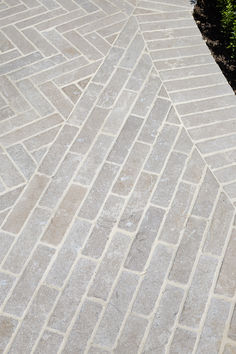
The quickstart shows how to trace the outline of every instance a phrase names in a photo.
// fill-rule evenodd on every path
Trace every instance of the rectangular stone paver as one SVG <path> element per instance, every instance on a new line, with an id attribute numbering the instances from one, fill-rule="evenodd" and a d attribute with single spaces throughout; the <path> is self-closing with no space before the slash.
<path id="1" fill-rule="evenodd" d="M 204 233 L 206 226 L 206 221 L 193 217 L 189 217 L 183 236 L 180 243 L 169 275 L 169 279 L 182 283 L 187 283 L 193 267 L 199 248 L 202 238 L 203 240 Z"/>
<path id="2" fill-rule="evenodd" d="M 183 294 L 183 290 L 179 288 L 171 286 L 167 286 L 165 290 L 162 295 L 160 303 L 154 317 L 144 348 L 144 352 L 150 354 L 157 350 L 159 354 L 165 353 L 165 347 L 168 342 L 172 328 L 182 300 Z"/>
<path id="3" fill-rule="evenodd" d="M 125 259 L 125 253 L 126 253 L 130 243 L 130 237 L 120 233 L 118 233 L 113 236 L 112 241 L 109 246 L 101 263 L 94 279 L 91 287 L 89 291 L 89 296 L 92 296 L 96 298 L 100 298 L 106 300 L 109 294 L 109 292 L 122 264 Z"/>
<path id="4" fill-rule="evenodd" d="M 188 0 L 0 0 L 0 353 L 141 354 L 201 354 L 232 354 L 236 352 L 235 319 L 234 303 L 236 286 L 235 260 L 236 154 L 236 102 L 234 93 L 211 54 L 192 16 L 192 6 Z"/>
<path id="5" fill-rule="evenodd" d="M 75 177 L 75 181 L 84 185 L 89 185 L 92 181 L 96 173 L 105 157 L 106 156 L 113 141 L 113 137 L 112 137 L 106 135 L 102 134 L 97 137 L 92 149 L 90 151 L 79 170 L 77 176 Z"/>
<path id="6" fill-rule="evenodd" d="M 146 263 L 154 242 L 157 237 L 158 231 L 162 221 L 165 213 L 162 209 L 154 207 L 150 207 L 147 211 L 134 239 L 126 260 L 125 266 L 130 269 L 141 271 L 144 267 Z"/>
<path id="7" fill-rule="evenodd" d="M 119 226 L 120 228 L 131 232 L 136 230 L 136 229 L 144 211 L 144 209 L 151 194 L 157 179 L 157 175 L 150 174 L 143 172 L 140 176 L 138 180 L 132 193 L 128 203 L 120 219 Z"/>
<path id="8" fill-rule="evenodd" d="M 214 351 L 219 351 L 222 337 L 222 330 L 225 326 L 228 317 L 230 305 L 229 303 L 222 300 L 213 298 L 210 307 L 208 311 L 207 316 L 200 339 L 197 349 L 196 353 L 200 354 L 204 353 L 208 353 Z M 209 332 L 211 334 L 209 337 Z"/>
<path id="9" fill-rule="evenodd" d="M 215 290 L 216 293 L 224 295 L 231 297 L 234 296 L 236 288 L 235 268 L 234 265 L 234 252 L 236 245 L 236 231 L 234 228 L 233 230 L 230 239 L 220 271 Z"/>
<path id="10" fill-rule="evenodd" d="M 180 321 L 181 324 L 189 326 L 196 328 L 198 327 L 209 295 L 210 288 L 211 288 L 217 264 L 217 260 L 211 257 L 206 256 L 202 256 L 199 260 L 189 292 L 184 304 L 183 310 L 181 314 Z"/>
<path id="11" fill-rule="evenodd" d="M 48 274 L 46 279 L 46 283 L 54 286 L 61 287 L 63 286 L 64 282 L 70 271 L 71 267 L 76 259 L 78 253 L 82 246 L 84 241 L 88 235 L 91 227 L 91 224 L 84 220 L 76 219 L 62 246 Z"/>
<path id="12" fill-rule="evenodd" d="M 72 329 L 66 345 L 64 349 L 63 348 L 63 353 L 67 354 L 71 353 L 72 354 L 76 352 L 83 352 L 86 347 L 87 341 L 88 341 L 97 322 L 102 309 L 102 305 L 95 302 L 90 301 L 86 301 L 83 305 L 79 314 Z"/>
<path id="13" fill-rule="evenodd" d="M 114 165 L 106 163 L 103 167 L 95 181 L 85 201 L 82 206 L 79 216 L 89 219 L 94 219 L 99 211 L 102 204 L 110 187 L 111 186 L 116 175 L 118 170 L 118 167 Z"/>
<path id="14" fill-rule="evenodd" d="M 47 154 L 46 154 L 39 167 L 40 172 L 48 175 L 52 175 L 55 171 L 64 154 L 67 150 L 69 146 L 72 142 L 76 135 L 78 131 L 76 128 L 68 125 L 65 125 L 62 129 L 54 142 L 51 146 Z"/>
<path id="15" fill-rule="evenodd" d="M 192 213 L 197 216 L 208 217 L 209 217 L 210 214 L 216 198 L 218 190 L 218 185 L 214 177 L 211 172 L 208 169 L 207 171 L 197 197 Z"/>
<path id="16" fill-rule="evenodd" d="M 15 243 L 7 257 L 3 265 L 3 268 L 12 272 L 13 273 L 20 273 L 24 265 L 31 253 L 33 249 L 44 229 L 45 229 L 50 217 L 50 213 L 46 210 L 40 209 L 41 208 L 36 208 L 31 216 L 25 225 L 22 231 L 19 235 Z"/>
<path id="17" fill-rule="evenodd" d="M 62 336 L 56 333 L 51 331 L 45 330 L 35 350 L 35 353 L 39 354 L 41 353 L 50 354 L 53 350 L 57 352 L 62 342 L 63 338 Z"/>
<path id="18" fill-rule="evenodd" d="M 66 331 L 74 315 L 77 308 L 80 303 L 81 298 L 86 290 L 89 281 L 94 271 L 96 265 L 93 261 L 81 258 L 80 258 L 77 263 L 62 293 L 59 298 L 52 314 L 49 321 L 48 326 L 54 329 L 56 329 L 62 332 Z"/>
<path id="19" fill-rule="evenodd" d="M 179 328 L 177 328 L 170 348 L 170 353 L 174 353 L 179 352 L 187 354 L 188 353 L 192 353 L 196 340 L 196 333 L 192 332 Z"/>
<path id="20" fill-rule="evenodd" d="M 130 116 L 123 127 L 121 132 L 116 141 L 108 157 L 108 161 L 118 163 L 116 164 L 121 164 L 123 163 L 125 158 L 129 151 L 133 141 L 135 138 L 143 122 L 144 121 L 140 118 L 134 116 Z"/>
<path id="21" fill-rule="evenodd" d="M 83 254 L 90 256 L 94 258 L 99 258 L 102 254 L 109 239 L 113 229 L 115 227 L 124 204 L 124 199 L 120 197 L 111 194 L 105 203 L 101 213 L 85 245 L 83 250 Z"/>
<path id="22" fill-rule="evenodd" d="M 116 354 L 120 353 L 121 354 L 129 354 L 129 353 L 137 351 L 141 343 L 148 321 L 145 319 L 131 314 L 128 318 L 122 333 L 119 339 L 117 346 L 114 351 Z"/>
<path id="23" fill-rule="evenodd" d="M 24 271 L 21 277 L 17 283 L 13 291 L 4 308 L 6 312 L 17 316 L 21 316 L 26 308 L 30 299 L 33 295 L 39 282 L 43 276 L 53 255 L 55 252 L 53 249 L 42 245 L 39 245 L 34 252 L 30 261 Z"/>
<path id="24" fill-rule="evenodd" d="M 212 218 L 210 227 L 209 227 L 206 238 L 204 246 L 204 251 L 217 255 L 221 255 L 222 251 L 231 223 L 234 211 L 233 207 L 230 203 L 228 198 L 225 194 L 221 193 Z"/>
<path id="25" fill-rule="evenodd" d="M 195 190 L 194 186 L 187 184 L 181 182 L 178 187 L 177 192 L 171 205 L 166 217 L 160 236 L 160 239 L 164 241 L 175 245 L 178 241 L 182 230 L 187 219 L 188 213 L 193 197 L 194 192 Z"/>
<path id="26" fill-rule="evenodd" d="M 16 278 L 11 275 L 3 273 L 0 273 L 0 281 L 1 287 L 0 285 L 1 290 L 0 295 L 0 304 L 1 306 L 9 293 L 14 283 L 15 279 Z"/>
<path id="27" fill-rule="evenodd" d="M 52 245 L 57 245 L 61 242 L 64 235 L 75 214 L 81 203 L 86 193 L 86 189 L 80 186 L 75 185 L 71 185 L 54 216 L 51 220 L 49 225 L 42 238 L 42 240 Z"/>
<path id="28" fill-rule="evenodd" d="M 145 169 L 156 173 L 160 173 L 173 144 L 178 131 L 178 128 L 174 126 L 166 125 L 165 125 L 162 130 L 158 136 L 152 151 L 148 160 L 145 166 Z"/>
<path id="29" fill-rule="evenodd" d="M 156 248 L 153 254 L 149 267 L 148 267 L 140 287 L 136 298 L 133 307 L 133 311 L 146 315 L 150 314 L 160 293 L 160 290 L 169 267 L 171 261 L 172 253 L 172 249 L 165 246 L 159 244 Z"/>
<path id="30" fill-rule="evenodd" d="M 139 136 L 139 140 L 143 141 L 147 143 L 153 143 L 157 134 L 158 130 L 166 116 L 170 107 L 170 102 L 161 98 L 157 98 L 151 111 Z"/>
<path id="31" fill-rule="evenodd" d="M 5 349 L 12 335 L 15 331 L 17 326 L 17 320 L 16 320 L 12 318 L 1 315 L 0 318 L 0 350 L 3 352 Z"/>
<path id="32" fill-rule="evenodd" d="M 127 272 L 123 272 L 120 277 L 118 281 L 117 285 L 113 292 L 105 312 L 99 325 L 94 339 L 95 344 L 105 345 L 111 348 L 114 344 L 129 304 L 132 298 L 134 292 L 136 288 L 138 280 L 138 276 Z"/>
<path id="33" fill-rule="evenodd" d="M 41 175 L 35 175 L 24 191 L 23 197 L 21 198 L 12 210 L 5 223 L 3 226 L 3 229 L 10 232 L 15 233 L 19 232 L 24 223 L 32 209 L 35 205 L 46 186 L 48 182 L 48 177 Z"/>
<path id="34" fill-rule="evenodd" d="M 173 152 L 168 160 L 168 162 L 158 183 L 157 186 L 156 190 L 153 196 L 152 201 L 153 203 L 162 207 L 168 207 L 169 204 L 171 200 L 173 193 L 178 182 L 178 179 L 183 169 L 186 158 L 187 157 L 183 154 L 177 152 Z"/>
<path id="35" fill-rule="evenodd" d="M 149 146 L 142 144 L 138 142 L 138 143 L 135 144 L 128 157 L 113 188 L 113 192 L 123 196 L 125 196 L 129 194 L 136 180 L 138 174 L 140 170 L 149 151 Z"/>
<path id="36" fill-rule="evenodd" d="M 22 323 L 21 327 L 16 336 L 12 344 L 10 352 L 13 353 L 18 350 L 29 354 L 32 349 L 39 332 L 45 323 L 47 319 L 47 317 L 51 310 L 57 295 L 57 290 L 49 288 L 43 285 L 39 290 L 24 319 Z"/>

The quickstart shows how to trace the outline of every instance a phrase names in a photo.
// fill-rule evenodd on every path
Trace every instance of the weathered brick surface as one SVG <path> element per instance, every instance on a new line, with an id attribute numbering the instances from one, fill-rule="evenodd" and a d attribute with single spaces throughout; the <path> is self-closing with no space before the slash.
<path id="1" fill-rule="evenodd" d="M 141 218 L 147 203 L 157 179 L 156 175 L 150 174 L 143 172 L 140 176 L 131 195 L 128 203 L 122 215 L 119 223 L 119 227 L 126 230 L 131 232 L 135 231 Z"/>
<path id="2" fill-rule="evenodd" d="M 48 284 L 60 287 L 64 284 L 64 282 L 70 271 L 71 267 L 76 259 L 77 255 L 83 244 L 89 232 L 91 225 L 87 221 L 76 219 L 62 246 L 47 276 L 46 281 Z"/>
<path id="3" fill-rule="evenodd" d="M 161 297 L 160 303 L 154 317 L 147 339 L 144 348 L 144 352 L 151 354 L 156 350 L 160 353 L 165 353 L 165 347 L 168 342 L 180 305 L 183 295 L 183 290 L 179 288 L 168 285 L 163 293 Z"/>
<path id="4" fill-rule="evenodd" d="M 21 316 L 28 305 L 29 300 L 31 299 L 39 282 L 43 276 L 53 255 L 55 251 L 50 248 L 45 246 L 39 245 L 34 252 L 21 277 L 14 288 L 13 291 L 4 308 L 6 312 L 19 316 Z"/>
<path id="5" fill-rule="evenodd" d="M 50 223 L 47 229 L 43 235 L 42 240 L 52 245 L 58 245 L 62 240 L 65 233 L 67 229 L 78 209 L 83 199 L 86 192 L 86 189 L 80 186 L 75 185 L 71 185 L 65 196 L 59 206 L 55 214 L 50 221 Z"/>
<path id="6" fill-rule="evenodd" d="M 137 285 L 138 276 L 127 272 L 123 272 L 120 277 L 118 281 L 117 285 L 113 292 L 105 312 L 98 327 L 94 340 L 95 344 L 105 345 L 111 348 L 114 344 L 124 317 Z"/>
<path id="7" fill-rule="evenodd" d="M 236 244 L 236 230 L 234 229 L 233 229 L 228 245 L 222 265 L 220 271 L 215 290 L 216 293 L 222 294 L 231 297 L 235 295 L 236 285 L 235 271 L 234 262 L 234 255 Z"/>
<path id="8" fill-rule="evenodd" d="M 153 309 L 156 301 L 160 293 L 161 286 L 162 286 L 171 261 L 172 253 L 172 249 L 162 245 L 158 245 L 155 250 L 153 256 L 152 256 L 150 265 L 148 267 L 140 287 L 136 298 L 134 303 L 133 310 L 134 311 L 142 314 L 149 315 Z"/>
<path id="9" fill-rule="evenodd" d="M 114 351 L 115 353 L 126 354 L 139 351 L 138 350 L 147 325 L 148 323 L 146 319 L 136 316 L 131 314 L 128 318 L 125 324 L 125 326 L 118 341 L 117 347 L 116 347 Z"/>
<path id="10" fill-rule="evenodd" d="M 168 207 L 171 200 L 180 175 L 183 170 L 184 165 L 186 158 L 186 156 L 180 153 L 176 152 L 172 152 L 165 168 L 157 185 L 157 187 L 153 196 L 152 201 L 154 204 L 159 205 L 163 207 Z"/>
<path id="11" fill-rule="evenodd" d="M 164 212 L 162 209 L 154 207 L 150 207 L 147 211 L 134 239 L 128 255 L 126 261 L 125 266 L 130 269 L 137 270 L 141 271 L 144 267 L 146 263 L 154 242 L 157 237 L 157 234 L 161 223 L 164 216 Z"/>
<path id="12" fill-rule="evenodd" d="M 99 267 L 88 294 L 96 298 L 100 298 L 106 300 L 108 296 L 113 283 L 125 258 L 125 253 L 126 253 L 130 243 L 130 237 L 126 235 L 120 233 L 116 233 L 112 238 L 112 240 Z"/>
<path id="13" fill-rule="evenodd" d="M 44 176 L 40 175 L 35 175 L 24 191 L 23 195 L 12 210 L 3 226 L 3 229 L 10 232 L 15 233 L 19 232 L 28 216 L 38 201 L 48 182 L 48 178 Z"/>
<path id="14" fill-rule="evenodd" d="M 84 293 L 95 268 L 95 263 L 91 261 L 86 259 L 80 258 L 77 263 L 65 287 L 58 300 L 55 308 L 50 318 L 48 325 L 52 328 L 57 329 L 60 331 L 65 332 L 67 329 L 72 319 Z"/>
<path id="15" fill-rule="evenodd" d="M 197 354 L 204 353 L 208 353 L 213 351 L 218 352 L 220 348 L 222 337 L 222 331 L 224 328 L 228 317 L 230 305 L 228 302 L 218 299 L 213 298 L 211 302 L 210 307 L 208 311 L 206 319 L 200 339 L 199 343 L 197 347 Z M 211 334 L 209 338 L 209 333 Z"/>
<path id="16" fill-rule="evenodd" d="M 236 354 L 235 315 L 234 304 L 236 285 L 235 261 L 236 151 L 236 102 L 234 94 L 211 55 L 191 15 L 190 0 L 5 0 L 0 2 L 0 314 L 0 353 L 44 353 L 135 354 L 140 353 L 175 354 Z"/>
<path id="17" fill-rule="evenodd" d="M 201 241 L 203 237 L 206 226 L 206 222 L 204 220 L 198 219 L 194 217 L 190 217 L 187 222 L 183 236 L 180 243 L 169 275 L 169 279 L 182 283 L 187 283 L 192 270 Z"/>
<path id="18" fill-rule="evenodd" d="M 56 333 L 51 331 L 45 330 L 41 337 L 39 342 L 35 350 L 35 353 L 39 354 L 42 353 L 49 354 L 53 351 L 57 352 L 62 342 L 63 338 L 62 336 Z"/>
<path id="19" fill-rule="evenodd" d="M 94 258 L 99 258 L 102 254 L 114 228 L 119 218 L 122 208 L 124 204 L 124 200 L 118 196 L 110 195 L 105 203 L 100 215 L 94 227 L 93 228 L 91 233 L 83 249 L 83 254 L 90 256 Z"/>
<path id="20" fill-rule="evenodd" d="M 179 352 L 187 354 L 188 353 L 192 353 L 193 351 L 196 340 L 196 333 L 184 329 L 178 328 L 177 328 L 175 332 L 173 340 L 171 344 L 170 350 L 169 352 L 173 354 Z"/>
<path id="21" fill-rule="evenodd" d="M 18 350 L 29 354 L 36 340 L 41 329 L 47 320 L 48 315 L 51 310 L 57 295 L 57 290 L 49 288 L 45 286 L 41 286 L 34 300 L 25 316 L 21 326 L 12 344 L 10 352 L 13 353 Z"/>
<path id="22" fill-rule="evenodd" d="M 79 314 L 70 333 L 68 340 L 64 349 L 63 348 L 63 353 L 67 354 L 68 353 L 83 352 L 96 324 L 102 309 L 102 305 L 91 301 L 87 300 L 83 305 Z"/>
<path id="23" fill-rule="evenodd" d="M 204 311 L 209 294 L 210 288 L 211 288 L 217 264 L 217 260 L 211 257 L 206 256 L 202 256 L 199 260 L 187 297 L 185 301 L 182 313 L 181 312 L 180 323 L 194 328 L 198 328 L 202 315 Z"/>

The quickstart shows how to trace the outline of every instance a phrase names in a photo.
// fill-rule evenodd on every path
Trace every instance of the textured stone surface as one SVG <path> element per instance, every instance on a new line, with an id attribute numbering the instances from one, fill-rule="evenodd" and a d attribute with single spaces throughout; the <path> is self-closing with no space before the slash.
<path id="1" fill-rule="evenodd" d="M 236 216 L 236 101 L 235 96 L 213 59 L 192 17 L 190 0 L 1 0 L 0 5 L 0 353 L 143 354 L 236 354 L 235 298 L 236 284 Z"/>

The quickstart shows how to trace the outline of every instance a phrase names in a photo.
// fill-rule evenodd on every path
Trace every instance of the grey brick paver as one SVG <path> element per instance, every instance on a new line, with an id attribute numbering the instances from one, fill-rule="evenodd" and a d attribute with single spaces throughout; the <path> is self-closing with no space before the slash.
<path id="1" fill-rule="evenodd" d="M 151 143 L 154 141 L 160 127 L 162 123 L 165 118 L 170 107 L 170 102 L 161 98 L 157 98 L 151 111 L 139 136 L 139 140 L 149 143 Z"/>
<path id="2" fill-rule="evenodd" d="M 83 254 L 90 256 L 94 258 L 99 258 L 102 254 L 108 241 L 113 229 L 117 222 L 119 218 L 120 213 L 124 204 L 124 199 L 114 195 L 110 195 L 105 203 L 101 213 L 83 249 Z"/>
<path id="3" fill-rule="evenodd" d="M 99 325 L 94 339 L 95 344 L 105 345 L 111 347 L 114 345 L 117 336 L 125 314 L 128 306 L 132 298 L 134 292 L 136 288 L 138 280 L 138 276 L 124 271 L 121 275 L 119 279 L 116 287 L 113 292 L 105 312 Z"/>
<path id="4" fill-rule="evenodd" d="M 108 161 L 113 162 L 118 164 L 122 164 L 124 161 L 126 156 L 130 149 L 130 147 L 138 132 L 143 122 L 143 120 L 142 119 L 131 115 L 127 120 L 110 153 L 107 159 Z"/>
<path id="5" fill-rule="evenodd" d="M 6 347 L 8 343 L 11 338 L 12 334 L 14 333 L 17 326 L 17 320 L 13 319 L 14 318 L 6 317 L 1 315 L 0 318 L 0 340 L 1 338 L 0 345 L 0 350 L 3 352 Z"/>
<path id="6" fill-rule="evenodd" d="M 1 264 L 5 256 L 10 248 L 10 247 L 14 240 L 14 236 L 3 232 L 1 232 L 0 235 L 0 262 Z"/>
<path id="7" fill-rule="evenodd" d="M 96 265 L 93 261 L 82 258 L 80 258 L 77 263 L 61 295 L 51 316 L 49 321 L 48 326 L 54 329 L 56 329 L 62 332 L 65 332 L 74 316 L 76 310 L 85 291 L 89 281 L 93 274 Z"/>
<path id="8" fill-rule="evenodd" d="M 182 283 L 187 283 L 192 270 L 201 241 L 203 237 L 206 225 L 205 221 L 191 216 L 188 220 L 183 236 L 180 243 L 169 275 L 169 279 Z"/>
<path id="9" fill-rule="evenodd" d="M 46 283 L 59 287 L 63 286 L 64 282 L 70 271 L 71 267 L 76 259 L 77 255 L 83 244 L 91 228 L 91 224 L 84 220 L 76 219 L 60 250 L 48 274 L 46 279 Z"/>
<path id="10" fill-rule="evenodd" d="M 151 259 L 151 262 L 146 271 L 133 306 L 133 311 L 146 315 L 149 315 L 153 309 L 156 301 L 160 293 L 161 287 L 163 285 L 164 279 L 171 261 L 173 250 L 165 246 L 159 244 L 156 248 Z"/>
<path id="11" fill-rule="evenodd" d="M 178 131 L 178 127 L 168 125 L 164 125 L 164 126 L 159 135 L 158 136 L 148 160 L 145 166 L 145 169 L 156 173 L 160 173 L 173 144 Z"/>
<path id="12" fill-rule="evenodd" d="M 63 338 L 62 336 L 56 333 L 51 331 L 45 330 L 35 350 L 35 353 L 39 354 L 41 353 L 50 354 L 54 351 L 55 352 L 57 352 L 62 342 Z"/>
<path id="13" fill-rule="evenodd" d="M 136 98 L 136 93 L 129 91 L 123 90 L 121 94 L 117 100 L 105 123 L 103 127 L 103 131 L 106 133 L 111 133 L 109 134 L 117 135 L 117 134 L 127 117 L 129 111 Z"/>
<path id="14" fill-rule="evenodd" d="M 179 288 L 168 285 L 163 293 L 156 313 L 155 314 L 144 348 L 144 353 L 150 354 L 157 350 L 159 354 L 165 353 L 165 347 L 168 342 L 174 323 L 183 295 L 183 290 Z"/>
<path id="15" fill-rule="evenodd" d="M 206 320 L 200 339 L 197 349 L 196 354 L 203 354 L 211 352 L 219 352 L 222 336 L 222 330 L 224 327 L 228 317 L 230 305 L 229 303 L 222 300 L 213 298 L 208 312 Z M 209 337 L 209 332 L 211 334 Z"/>
<path id="16" fill-rule="evenodd" d="M 15 337 L 11 347 L 10 353 L 14 353 L 19 350 L 25 353 L 30 353 L 33 347 L 34 343 L 38 336 L 38 334 L 43 325 L 46 321 L 57 295 L 57 290 L 49 288 L 45 286 L 41 286 L 39 290 L 25 317 L 20 329 Z"/>
<path id="17" fill-rule="evenodd" d="M 48 227 L 43 235 L 42 240 L 52 245 L 57 245 L 61 242 L 68 227 L 77 211 L 83 200 L 86 192 L 86 189 L 80 186 L 74 185 L 72 184 L 66 194 L 59 206 L 55 214 L 50 221 Z"/>
<path id="18" fill-rule="evenodd" d="M 122 333 L 119 339 L 117 346 L 114 351 L 114 353 L 127 354 L 136 353 L 138 350 L 147 325 L 147 320 L 145 319 L 131 314 L 128 318 Z"/>
<path id="19" fill-rule="evenodd" d="M 167 164 L 159 181 L 157 187 L 153 196 L 152 201 L 155 204 L 164 207 L 168 207 L 169 204 L 172 198 L 173 193 L 178 182 L 179 177 L 183 169 L 186 158 L 186 156 L 180 153 L 176 152 L 172 152 L 169 159 Z"/>
<path id="20" fill-rule="evenodd" d="M 41 208 L 36 208 L 18 237 L 6 259 L 3 265 L 3 268 L 12 272 L 13 273 L 20 273 L 27 259 L 31 253 L 34 246 L 45 228 L 50 217 L 50 213 L 46 210 L 40 209 Z M 31 234 L 33 229 L 33 235 Z"/>
<path id="21" fill-rule="evenodd" d="M 236 144 L 236 102 L 234 94 L 211 55 L 191 14 L 190 0 L 5 0 L 0 2 L 0 277 L 0 353 L 52 353 L 173 354 L 232 354 L 236 352 L 235 315 L 236 274 L 235 270 Z"/>
<path id="22" fill-rule="evenodd" d="M 36 204 L 46 186 L 48 182 L 48 178 L 44 176 L 40 175 L 35 175 L 34 177 L 28 185 L 24 192 L 23 196 L 19 200 L 11 212 L 3 226 L 3 229 L 9 232 L 18 233 L 26 220 L 32 209 Z"/>
<path id="23" fill-rule="evenodd" d="M 129 155 L 123 167 L 113 188 L 113 192 L 124 196 L 128 195 L 133 187 L 135 183 L 138 174 L 140 170 L 149 151 L 149 146 L 143 144 L 139 142 L 137 142 L 134 146 Z"/>
<path id="24" fill-rule="evenodd" d="M 177 244 L 181 233 L 184 229 L 184 226 L 187 219 L 189 210 L 193 197 L 195 190 L 194 186 L 187 184 L 181 182 L 178 188 L 169 210 L 166 217 L 162 230 L 160 234 L 160 239 L 169 243 L 173 244 Z"/>
<path id="25" fill-rule="evenodd" d="M 183 310 L 181 314 L 180 321 L 181 324 L 195 328 L 197 328 L 201 319 L 209 294 L 210 289 L 212 284 L 217 264 L 217 260 L 212 257 L 202 256 L 199 260 L 186 300 L 184 304 Z"/>
<path id="26" fill-rule="evenodd" d="M 13 291 L 4 308 L 6 312 L 14 315 L 21 316 L 28 305 L 29 300 L 31 299 L 38 284 L 45 272 L 52 257 L 55 252 L 52 248 L 46 247 L 48 246 L 39 245 L 34 252 L 30 261 L 27 265 L 21 277 L 14 288 Z"/>
<path id="27" fill-rule="evenodd" d="M 131 232 L 136 230 L 136 229 L 144 211 L 144 209 L 151 194 L 157 179 L 157 175 L 150 174 L 143 172 L 140 176 L 134 189 L 131 195 L 128 203 L 120 219 L 119 226 L 120 228 Z"/>
<path id="28" fill-rule="evenodd" d="M 131 241 L 129 236 L 125 235 L 121 233 L 116 233 L 112 238 L 112 240 L 108 248 L 97 272 L 91 287 L 88 294 L 93 297 L 98 298 L 102 298 L 100 299 L 106 300 L 108 296 L 113 283 L 118 273 L 122 263 L 124 262 L 126 253 Z"/>
<path id="29" fill-rule="evenodd" d="M 11 275 L 9 275 L 4 273 L 0 273 L 0 284 L 1 282 L 0 290 L 1 288 L 0 297 L 0 306 L 1 306 L 6 298 L 12 287 L 14 283 L 15 279 L 16 278 Z"/>
<path id="30" fill-rule="evenodd" d="M 219 294 L 223 294 L 230 297 L 234 296 L 236 288 L 235 270 L 234 263 L 234 258 L 236 243 L 236 231 L 234 228 L 233 230 L 230 239 L 220 271 L 215 290 L 215 292 Z"/>
<path id="31" fill-rule="evenodd" d="M 163 209 L 153 207 L 151 206 L 147 211 L 134 239 L 128 255 L 126 261 L 125 266 L 129 269 L 131 269 L 139 271 L 143 270 L 146 263 L 154 242 L 157 237 L 157 234 L 161 223 L 165 213 Z"/>
<path id="32" fill-rule="evenodd" d="M 177 328 L 175 332 L 173 340 L 169 351 L 171 354 L 175 354 L 179 353 L 188 354 L 192 353 L 196 339 L 196 333 L 186 330 L 179 328 Z"/>
<path id="33" fill-rule="evenodd" d="M 66 354 L 78 352 L 76 353 L 82 353 L 86 347 L 87 342 L 89 339 L 99 317 L 100 313 L 102 309 L 102 305 L 91 301 L 87 300 L 83 305 L 79 314 L 70 333 L 68 340 L 65 347 L 62 352 Z"/>

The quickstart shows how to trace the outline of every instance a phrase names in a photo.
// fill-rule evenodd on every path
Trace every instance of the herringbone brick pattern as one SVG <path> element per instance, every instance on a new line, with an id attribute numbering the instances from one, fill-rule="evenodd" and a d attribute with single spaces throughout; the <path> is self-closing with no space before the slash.
<path id="1" fill-rule="evenodd" d="M 3 0 L 0 4 L 0 298 L 0 353 L 23 354 L 134 353 L 175 354 L 236 354 L 236 226 L 235 217 L 236 193 L 236 98 L 210 55 L 191 16 L 188 0 Z"/>

